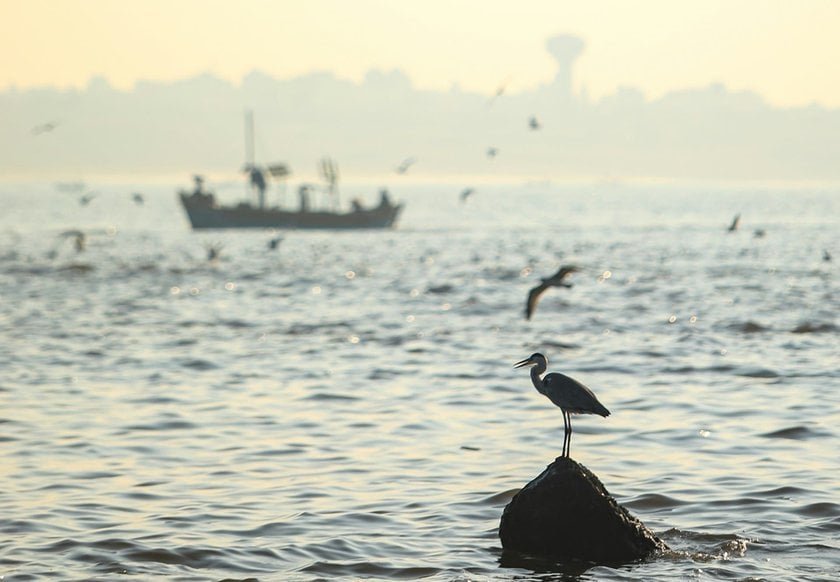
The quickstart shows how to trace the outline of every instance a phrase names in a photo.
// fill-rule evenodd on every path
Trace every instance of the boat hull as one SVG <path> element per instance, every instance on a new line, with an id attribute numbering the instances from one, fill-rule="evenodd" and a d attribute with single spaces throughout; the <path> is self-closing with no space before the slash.
<path id="1" fill-rule="evenodd" d="M 245 203 L 234 206 L 221 206 L 216 204 L 212 195 L 179 192 L 179 196 L 193 229 L 256 228 L 321 229 L 360 229 L 389 228 L 394 225 L 402 209 L 402 204 L 394 205 L 389 204 L 367 209 L 358 209 L 344 213 L 324 211 L 290 211 L 277 208 L 261 208 Z"/>

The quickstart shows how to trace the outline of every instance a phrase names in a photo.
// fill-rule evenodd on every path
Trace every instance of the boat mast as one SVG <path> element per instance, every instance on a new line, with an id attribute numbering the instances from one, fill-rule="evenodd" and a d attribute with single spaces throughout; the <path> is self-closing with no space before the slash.
<path id="1" fill-rule="evenodd" d="M 245 147 L 246 167 L 250 168 L 254 166 L 255 161 L 254 142 L 254 127 L 253 112 L 250 110 L 245 110 Z"/>

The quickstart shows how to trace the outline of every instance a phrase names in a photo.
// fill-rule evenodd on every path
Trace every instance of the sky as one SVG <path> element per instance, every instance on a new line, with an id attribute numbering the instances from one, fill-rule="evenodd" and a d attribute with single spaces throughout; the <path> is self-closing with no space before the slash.
<path id="1" fill-rule="evenodd" d="M 562 33 L 579 36 L 587 44 L 574 68 L 574 88 L 595 100 L 624 87 L 634 87 L 653 100 L 668 92 L 722 84 L 731 91 L 753 90 L 775 107 L 796 107 L 814 104 L 840 109 L 840 34 L 840 1 L 830 0 L 738 0 L 691 2 L 676 0 L 504 0 L 235 0 L 0 0 L 0 91 L 38 87 L 84 88 L 93 76 L 102 76 L 117 88 L 128 90 L 138 81 L 169 81 L 210 73 L 235 83 L 253 69 L 280 78 L 290 78 L 314 71 L 329 71 L 341 78 L 360 81 L 369 70 L 402 70 L 418 89 L 446 91 L 454 88 L 491 95 L 503 84 L 508 92 L 527 91 L 552 81 L 556 66 L 545 47 L 547 38 Z"/>

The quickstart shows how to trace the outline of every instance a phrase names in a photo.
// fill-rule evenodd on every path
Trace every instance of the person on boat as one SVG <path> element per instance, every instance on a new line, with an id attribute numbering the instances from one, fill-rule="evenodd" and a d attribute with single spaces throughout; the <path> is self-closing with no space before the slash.
<path id="1" fill-rule="evenodd" d="M 199 175 L 194 175 L 193 178 L 195 186 L 191 196 L 194 200 L 201 201 L 205 203 L 212 203 L 213 197 L 211 193 L 205 191 L 203 187 L 204 181 L 203 176 Z"/>
<path id="2" fill-rule="evenodd" d="M 309 185 L 301 185 L 299 188 L 300 212 L 308 212 L 309 208 Z"/>
<path id="3" fill-rule="evenodd" d="M 194 175 L 193 177 L 195 186 L 193 194 L 199 196 L 204 194 L 203 189 L 204 178 L 200 175 Z"/>
<path id="4" fill-rule="evenodd" d="M 352 210 L 355 212 L 359 212 L 363 210 L 363 206 L 358 198 L 354 198 L 351 202 Z"/>
<path id="5" fill-rule="evenodd" d="M 391 203 L 389 195 L 388 190 L 384 188 L 380 190 L 380 200 L 379 207 L 390 207 Z"/>
<path id="6" fill-rule="evenodd" d="M 259 207 L 261 208 L 265 206 L 265 193 L 267 185 L 265 177 L 262 170 L 252 165 L 249 169 L 249 174 L 251 186 L 257 189 L 259 197 Z"/>

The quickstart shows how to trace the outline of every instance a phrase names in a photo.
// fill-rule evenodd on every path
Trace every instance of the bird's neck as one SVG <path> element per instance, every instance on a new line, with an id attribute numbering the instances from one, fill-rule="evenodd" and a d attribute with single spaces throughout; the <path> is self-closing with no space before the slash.
<path id="1" fill-rule="evenodd" d="M 537 391 L 545 395 L 544 385 L 542 380 L 541 375 L 544 370 L 539 368 L 533 367 L 530 371 L 532 382 Z"/>

